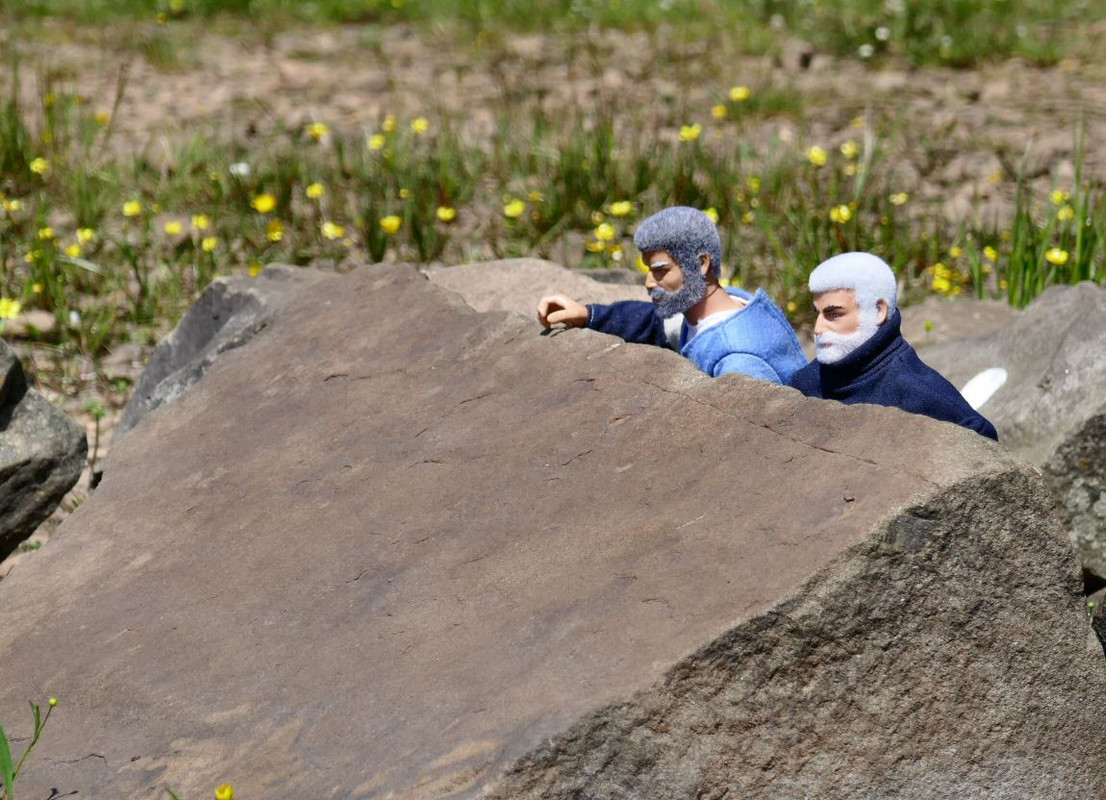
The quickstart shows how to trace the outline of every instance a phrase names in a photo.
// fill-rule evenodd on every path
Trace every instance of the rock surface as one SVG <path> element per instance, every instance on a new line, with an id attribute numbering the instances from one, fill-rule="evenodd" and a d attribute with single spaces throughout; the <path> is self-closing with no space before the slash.
<path id="1" fill-rule="evenodd" d="M 980 410 L 997 427 L 1001 443 L 1041 468 L 1060 501 L 1062 515 L 1085 570 L 1106 581 L 1106 328 L 1106 290 L 1088 282 L 1070 286 L 1055 286 L 1046 291 L 1010 323 L 989 336 L 956 341 L 926 349 L 924 359 L 960 387 L 982 370 L 999 366 L 1007 371 L 1007 380 Z"/>
<path id="2" fill-rule="evenodd" d="M 13 350 L 0 339 L 0 561 L 12 553 L 54 510 L 80 476 L 87 453 L 87 441 L 83 430 L 29 386 L 23 367 Z"/>
<path id="3" fill-rule="evenodd" d="M 248 343 L 304 286 L 309 285 L 324 274 L 318 271 L 272 264 L 255 277 L 223 277 L 212 282 L 173 331 L 159 343 L 120 417 L 113 434 L 113 445 L 119 441 L 150 412 L 178 397 L 198 382 L 214 362 L 224 353 Z"/>
<path id="4" fill-rule="evenodd" d="M 1079 573 L 1039 475 L 992 443 L 962 428 L 882 407 L 843 406 L 736 375 L 710 380 L 674 352 L 630 345 L 587 330 L 542 337 L 535 322 L 500 312 L 481 314 L 405 266 L 369 267 L 311 284 L 246 347 L 224 353 L 195 388 L 150 417 L 120 444 L 101 486 L 51 541 L 0 584 L 0 717 L 18 737 L 27 699 L 58 695 L 63 705 L 21 779 L 22 794 L 79 793 L 81 798 L 204 796 L 229 780 L 243 797 L 383 798 L 554 797 L 666 798 L 721 797 L 1087 798 L 1097 795 L 1106 777 L 1099 711 L 1106 669 L 1081 606 Z"/>
<path id="5" fill-rule="evenodd" d="M 1012 322 L 1020 312 L 1005 301 L 993 300 L 979 300 L 967 297 L 948 298 L 928 297 L 922 302 L 903 309 L 902 335 L 911 345 L 919 350 L 958 339 L 981 337 L 991 334 Z"/>
<path id="6" fill-rule="evenodd" d="M 610 303 L 623 300 L 647 300 L 643 274 L 637 284 L 600 281 L 590 277 L 585 270 L 569 270 L 554 262 L 532 258 L 519 258 L 447 267 L 432 267 L 425 272 L 432 283 L 460 294 L 471 307 L 480 312 L 496 310 L 514 311 L 530 319 L 536 319 L 537 302 L 543 295 L 561 293 L 583 303 Z"/>

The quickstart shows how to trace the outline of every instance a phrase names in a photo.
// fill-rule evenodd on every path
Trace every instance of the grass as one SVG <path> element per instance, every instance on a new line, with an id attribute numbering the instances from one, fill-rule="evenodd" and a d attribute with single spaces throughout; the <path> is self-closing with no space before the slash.
<path id="1" fill-rule="evenodd" d="M 635 265 L 631 234 L 640 218 L 668 204 L 709 208 L 719 223 L 733 281 L 765 288 L 799 325 L 809 315 L 805 276 L 816 263 L 844 249 L 875 250 L 897 269 L 908 301 L 930 293 L 1004 297 L 1021 307 L 1051 284 L 1101 279 L 1104 259 L 1102 193 L 1082 175 L 1050 196 L 1037 197 L 1028 183 L 1018 182 L 1011 225 L 949 224 L 933 198 L 911 197 L 898 182 L 895 164 L 902 156 L 904 120 L 872 112 L 829 142 L 804 133 L 807 97 L 765 76 L 750 76 L 749 86 L 728 86 L 708 40 L 699 50 L 661 46 L 735 14 L 746 21 L 746 45 L 755 48 L 794 29 L 807 29 L 820 45 L 856 56 L 856 41 L 879 43 L 867 58 L 967 63 L 1010 52 L 1068 23 L 1054 4 L 1000 2 L 799 4 L 769 2 L 522 2 L 503 0 L 416 3 L 328 0 L 308 4 L 263 0 L 243 4 L 209 0 L 162 3 L 41 0 L 19 6 L 20 25 L 42 16 L 90 26 L 125 19 L 148 19 L 134 45 L 165 69 L 175 68 L 211 19 L 263 20 L 272 28 L 290 19 L 341 20 L 359 14 L 372 21 L 461 26 L 475 32 L 483 60 L 475 62 L 497 80 L 500 99 L 490 131 L 437 107 L 406 119 L 383 114 L 370 129 L 280 120 L 252 135 L 228 136 L 214 125 L 197 127 L 146 147 L 123 149 L 114 140 L 129 82 L 123 70 L 110 108 L 93 108 L 74 90 L 76 75 L 35 67 L 36 96 L 29 101 L 17 61 L 0 103 L 0 321 L 31 309 L 46 312 L 53 322 L 28 332 L 66 359 L 79 354 L 93 363 L 126 340 L 153 341 L 170 328 L 207 284 L 220 273 L 255 273 L 267 263 L 334 265 L 387 260 L 462 262 L 534 254 L 580 268 Z M 708 99 L 690 103 L 680 91 L 646 105 L 614 94 L 601 98 L 595 110 L 569 105 L 552 109 L 501 54 L 513 30 L 571 31 L 583 24 L 647 28 L 653 45 L 642 66 L 624 65 L 636 81 L 641 68 L 712 87 Z M 567 47 L 599 73 L 608 56 L 592 36 L 567 36 Z M 1012 23 L 985 43 L 970 31 L 1001 16 Z M 799 135 L 762 134 L 785 118 Z M 1021 24 L 1038 33 L 1014 41 L 1007 34 Z M 965 32 L 951 45 L 943 39 L 953 29 Z"/>
<path id="2" fill-rule="evenodd" d="M 448 27 L 469 33 L 572 32 L 599 26 L 624 30 L 671 28 L 674 41 L 692 41 L 716 36 L 743 37 L 754 52 L 770 52 L 788 37 L 801 37 L 823 51 L 867 59 L 902 58 L 915 65 L 942 64 L 965 66 L 1014 55 L 1042 64 L 1054 63 L 1064 55 L 1094 52 L 1093 23 L 1106 18 L 1106 7 L 1100 2 L 1060 3 L 1055 0 L 863 0 L 680 0 L 316 0 L 307 4 L 293 0 L 22 0 L 6 10 L 0 8 L 0 19 L 23 23 L 44 19 L 66 19 L 84 25 L 108 25 L 124 20 L 233 17 L 279 28 L 294 22 L 382 24 L 413 24 L 429 28 Z M 143 47 L 168 46 L 163 42 L 146 40 Z"/>
<path id="3" fill-rule="evenodd" d="M 0 113 L 0 298 L 0 316 L 12 316 L 13 306 L 50 312 L 55 324 L 42 337 L 95 361 L 126 338 L 153 338 L 172 325 L 215 274 L 257 270 L 270 262 L 341 264 L 349 259 L 459 262 L 516 255 L 542 255 L 574 267 L 632 265 L 636 257 L 630 241 L 635 221 L 665 205 L 684 204 L 712 210 L 719 223 L 735 281 L 765 287 L 798 321 L 806 314 L 805 275 L 817 262 L 844 249 L 874 250 L 896 267 L 910 297 L 928 291 L 1000 296 L 1022 306 L 1050 284 L 1101 278 L 1103 260 L 1102 195 L 1079 178 L 1066 197 L 1036 198 L 1019 185 L 1013 225 L 1007 230 L 950 229 L 933 210 L 896 188 L 886 151 L 895 119 L 857 119 L 854 137 L 838 144 L 775 140 L 761 150 L 744 143 L 747 130 L 799 101 L 770 86 L 721 91 L 711 108 L 674 107 L 667 113 L 608 105 L 603 113 L 505 109 L 490 140 L 470 141 L 459 119 L 382 117 L 373 132 L 335 130 L 321 121 L 298 127 L 277 126 L 257 142 L 224 141 L 202 130 L 164 150 L 119 154 L 109 146 L 114 116 L 90 108 L 64 84 L 40 77 L 44 91 L 33 108 L 21 105 L 17 70 Z"/>

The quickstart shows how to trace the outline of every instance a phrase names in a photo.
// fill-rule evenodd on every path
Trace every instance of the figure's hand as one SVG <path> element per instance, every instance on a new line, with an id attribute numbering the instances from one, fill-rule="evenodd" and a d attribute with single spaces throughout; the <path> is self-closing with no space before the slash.
<path id="1" fill-rule="evenodd" d="M 589 313 L 586 305 L 580 303 L 564 295 L 557 294 L 543 297 L 539 301 L 537 310 L 539 322 L 547 329 L 553 325 L 560 323 L 570 327 L 585 327 L 588 321 Z"/>

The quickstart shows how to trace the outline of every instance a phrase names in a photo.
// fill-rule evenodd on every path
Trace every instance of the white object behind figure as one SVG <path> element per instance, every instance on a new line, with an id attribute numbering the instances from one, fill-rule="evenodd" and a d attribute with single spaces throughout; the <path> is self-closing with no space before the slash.
<path id="1" fill-rule="evenodd" d="M 963 397 L 973 409 L 978 411 L 995 393 L 1007 381 L 1007 372 L 1004 368 L 993 367 L 982 371 L 970 379 L 960 391 Z"/>

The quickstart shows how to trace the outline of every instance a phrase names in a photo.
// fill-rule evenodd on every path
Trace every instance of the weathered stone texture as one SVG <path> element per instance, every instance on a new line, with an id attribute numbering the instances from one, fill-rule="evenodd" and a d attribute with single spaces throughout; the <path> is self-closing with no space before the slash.
<path id="1" fill-rule="evenodd" d="M 321 277 L 324 273 L 283 265 L 270 265 L 256 277 L 226 277 L 215 280 L 208 286 L 175 329 L 158 344 L 114 430 L 113 443 L 120 441 L 142 418 L 165 403 L 174 400 L 198 382 L 218 357 L 227 351 L 243 346 L 265 327 L 269 320 L 307 285 Z"/>
<path id="2" fill-rule="evenodd" d="M 60 696 L 63 705 L 24 776 L 27 795 L 79 791 L 82 799 L 155 796 L 168 784 L 181 796 L 200 797 L 229 780 L 243 797 L 388 798 L 550 797 L 613 798 L 773 797 L 1088 798 L 1106 786 L 1099 707 L 1106 671 L 1081 606 L 1079 574 L 1039 475 L 988 441 L 962 428 L 882 407 L 841 406 L 740 376 L 709 379 L 676 354 L 580 330 L 542 337 L 535 321 L 504 313 L 479 313 L 405 266 L 372 266 L 311 284 L 246 347 L 224 353 L 199 384 L 138 426 L 117 448 L 103 484 L 54 539 L 0 585 L 0 720 L 18 720 L 28 697 Z"/>
<path id="3" fill-rule="evenodd" d="M 12 349 L 0 339 L 0 560 L 12 553 L 54 510 L 80 477 L 87 453 L 86 435 L 80 427 L 29 386 L 21 363 Z"/>
<path id="4" fill-rule="evenodd" d="M 980 410 L 996 426 L 1002 443 L 1040 468 L 1059 499 L 1062 516 L 1085 570 L 1106 580 L 1106 328 L 1106 291 L 1090 282 L 1050 288 L 1007 325 L 988 336 L 951 342 L 926 349 L 925 360 L 961 387 L 974 375 L 988 368 L 1001 367 L 1007 371 L 1007 381 Z"/>

